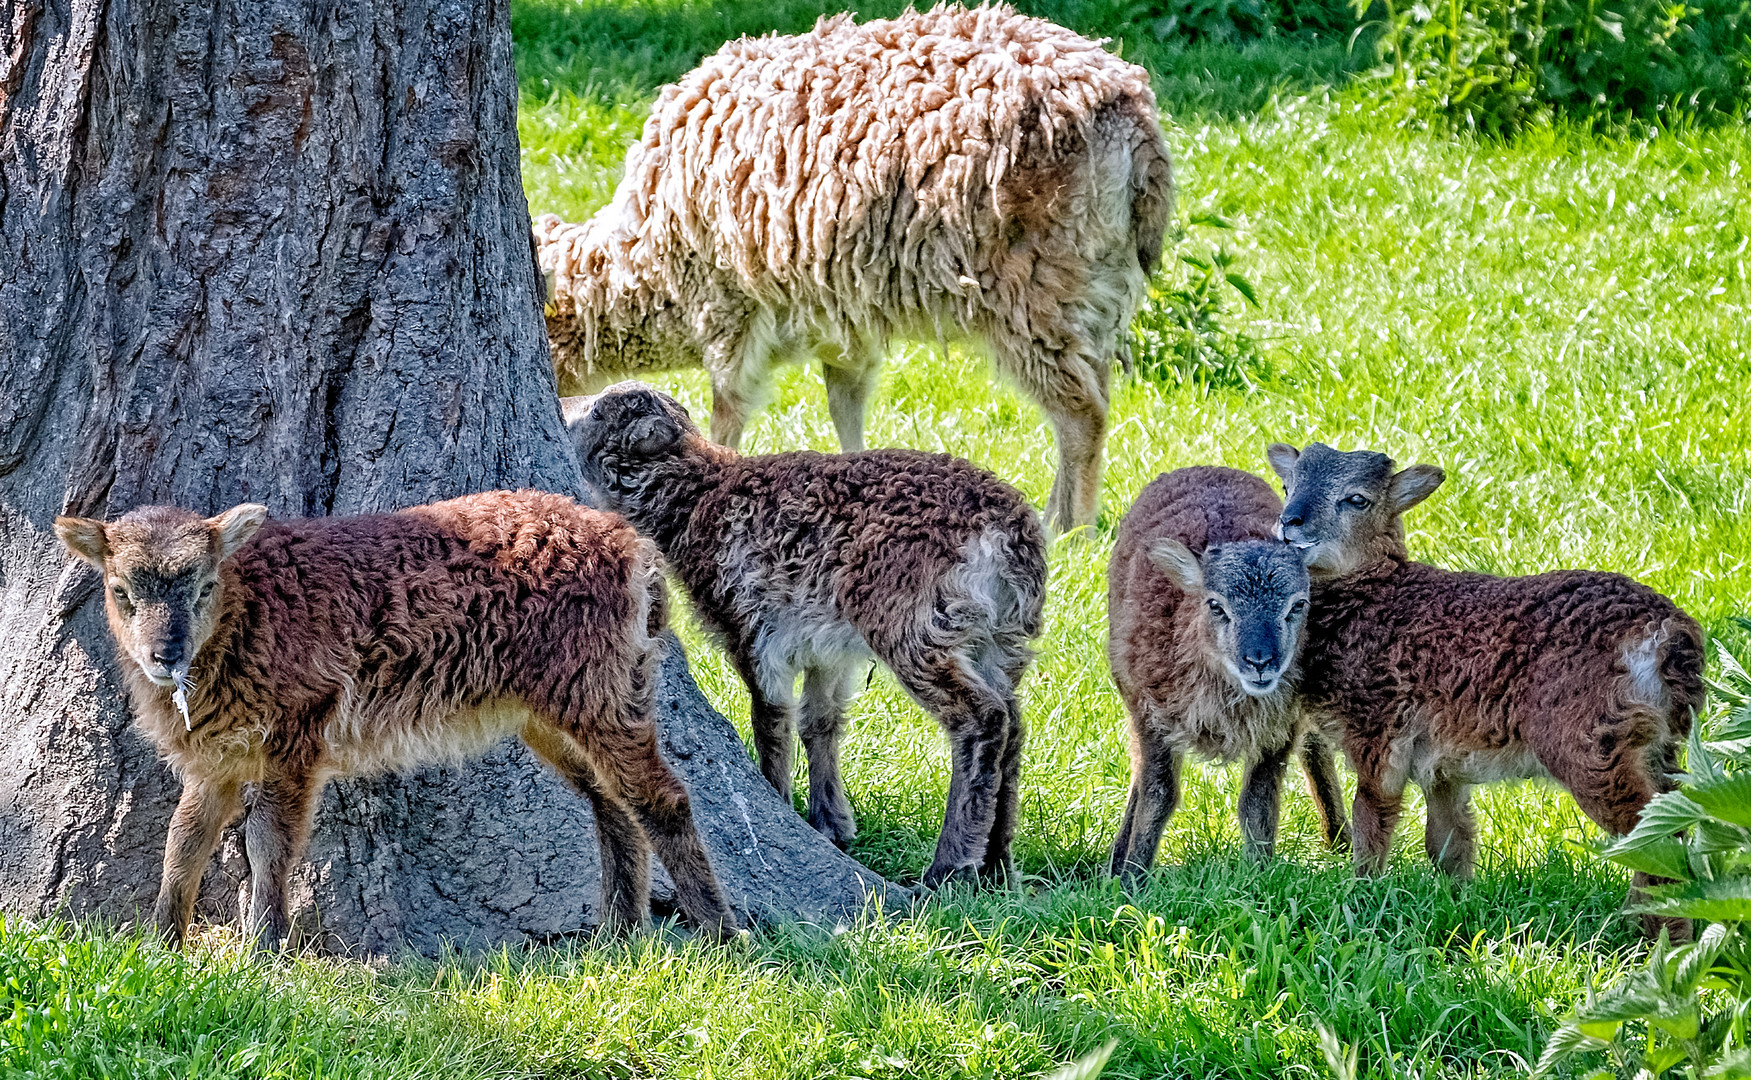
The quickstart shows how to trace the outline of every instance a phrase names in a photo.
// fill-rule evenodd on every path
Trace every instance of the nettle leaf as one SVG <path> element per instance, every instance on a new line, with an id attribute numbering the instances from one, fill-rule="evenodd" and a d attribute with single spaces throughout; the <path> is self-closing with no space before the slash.
<path id="1" fill-rule="evenodd" d="M 1652 1048 L 1644 1056 L 1643 1063 L 1646 1070 L 1653 1076 L 1658 1076 L 1675 1066 L 1687 1056 L 1684 1048 L 1669 1042 Z"/>
<path id="2" fill-rule="evenodd" d="M 1690 869 L 1688 847 L 1677 838 L 1668 836 L 1639 847 L 1607 853 L 1611 860 L 1631 870 L 1640 871 L 1661 877 L 1688 880 L 1693 876 Z"/>
<path id="3" fill-rule="evenodd" d="M 1714 817 L 1738 826 L 1751 826 L 1751 772 L 1707 778 L 1686 787 L 1685 793 L 1690 799 Z"/>
<path id="4" fill-rule="evenodd" d="M 1636 912 L 1672 917 L 1718 921 L 1751 919 L 1751 878 L 1727 878 L 1708 881 L 1696 881 L 1686 885 L 1662 888 L 1657 898 L 1635 906 Z"/>
<path id="5" fill-rule="evenodd" d="M 1702 1074 L 1706 1077 L 1727 1080 L 1746 1080 L 1751 1077 L 1751 1048 L 1742 1048 L 1728 1054 Z"/>
<path id="6" fill-rule="evenodd" d="M 1687 1040 L 1695 1039 L 1701 1028 L 1700 1005 L 1693 999 L 1675 1008 L 1661 1014 L 1650 1017 L 1650 1021 L 1654 1026 L 1678 1039 Z"/>
<path id="7" fill-rule="evenodd" d="M 1613 841 L 1605 850 L 1606 857 L 1615 859 L 1618 853 L 1671 839 L 1675 834 L 1701 821 L 1707 816 L 1703 808 L 1680 791 L 1662 793 L 1652 799 L 1643 810 L 1635 827 L 1630 833 Z"/>
<path id="8" fill-rule="evenodd" d="M 1705 819 L 1697 823 L 1689 842 L 1690 849 L 1697 855 L 1707 855 L 1725 852 L 1741 852 L 1751 846 L 1751 833 L 1741 827 L 1716 820 Z"/>
<path id="9" fill-rule="evenodd" d="M 1549 1040 L 1533 1073 L 1533 1077 L 1542 1077 L 1564 1059 L 1578 1053 L 1600 1049 L 1617 1029 L 1616 1023 L 1610 1024 L 1610 1033 L 1603 1037 L 1585 1031 L 1576 1023 L 1571 1021 L 1559 1027 Z"/>
<path id="10" fill-rule="evenodd" d="M 1694 943 L 1679 950 L 1674 970 L 1674 985 L 1692 991 L 1706 974 L 1716 958 L 1729 940 L 1736 932 L 1736 927 L 1730 923 L 1716 922 L 1705 927 Z"/>

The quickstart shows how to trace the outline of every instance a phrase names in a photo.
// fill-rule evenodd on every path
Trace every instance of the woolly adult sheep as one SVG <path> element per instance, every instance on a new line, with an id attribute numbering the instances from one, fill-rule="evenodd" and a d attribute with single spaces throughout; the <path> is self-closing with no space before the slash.
<path id="1" fill-rule="evenodd" d="M 1450 571 L 1407 559 L 1401 515 L 1433 492 L 1445 477 L 1435 466 L 1418 465 L 1399 471 L 1384 453 L 1342 453 L 1317 443 L 1300 452 L 1279 443 L 1267 455 L 1289 489 L 1280 518 L 1283 539 L 1304 551 L 1314 586 L 1300 691 L 1304 708 L 1343 732 L 1344 748 L 1357 777 L 1353 832 L 1358 870 L 1367 873 L 1384 868 L 1407 782 L 1420 786 L 1427 806 L 1426 853 L 1441 869 L 1469 875 L 1475 858 L 1475 826 L 1468 803 L 1472 784 L 1548 774 L 1568 789 L 1584 812 L 1610 834 L 1628 833 L 1653 795 L 1671 788 L 1679 748 L 1704 700 L 1702 634 L 1695 621 L 1655 590 L 1618 574 L 1571 569 L 1516 578 Z"/>
<path id="2" fill-rule="evenodd" d="M 1044 538 L 1035 513 L 1015 489 L 968 463 L 945 455 L 894 449 L 832 455 L 805 451 L 748 457 L 705 441 L 676 401 L 637 383 L 626 383 L 591 399 L 568 399 L 566 413 L 585 479 L 600 505 L 622 514 L 659 546 L 705 624 L 717 634 L 748 685 L 755 742 L 763 774 L 787 800 L 798 725 L 808 758 L 810 823 L 843 846 L 856 830 L 838 770 L 845 705 L 870 659 L 884 662 L 907 692 L 943 725 L 952 746 L 948 804 L 934 859 L 922 876 L 927 888 L 953 877 L 1001 879 L 1009 875 L 1011 839 L 1017 820 L 1024 727 L 1016 692 L 1041 629 L 1046 572 Z M 797 716 L 794 687 L 803 675 L 803 706 Z"/>
<path id="3" fill-rule="evenodd" d="M 60 517 L 54 527 L 65 545 L 103 574 L 109 624 L 138 725 L 184 781 L 170 827 L 154 918 L 172 945 L 185 937 L 201 873 L 226 823 L 250 803 L 244 831 L 252 881 L 247 925 L 253 939 L 277 947 L 288 931 L 285 878 L 305 846 L 323 786 L 330 777 L 367 774 L 471 754 L 515 733 L 593 803 L 603 867 L 603 923 L 636 924 L 645 917 L 652 845 L 675 881 L 682 909 L 710 932 L 736 927 L 693 823 L 687 791 L 659 754 L 653 707 L 657 635 L 667 618 L 657 553 L 620 519 L 581 507 L 561 495 L 527 492 L 490 492 L 382 515 L 267 521 L 264 507 L 246 504 L 208 520 L 175 507 L 143 507 L 112 522 Z"/>
<path id="4" fill-rule="evenodd" d="M 1239 814 L 1247 851 L 1259 857 L 1273 853 L 1277 833 L 1281 782 L 1289 758 L 1300 741 L 1303 765 L 1329 844 L 1348 843 L 1341 784 L 1322 734 L 1305 728 L 1295 698 L 1300 644 L 1307 617 L 1309 580 L 1299 555 L 1274 536 L 1281 500 L 1263 480 L 1241 470 L 1195 466 L 1167 473 L 1147 485 L 1121 523 L 1109 570 L 1109 662 L 1129 717 L 1132 783 L 1121 827 L 1113 845 L 1111 873 L 1136 877 L 1152 865 L 1164 826 L 1178 804 L 1181 770 L 1186 752 L 1246 763 Z"/>
<path id="5" fill-rule="evenodd" d="M 1060 461 L 1046 516 L 1060 530 L 1094 521 L 1111 370 L 1161 249 L 1174 198 L 1170 162 L 1147 73 L 1060 26 L 995 5 L 970 9 L 950 5 L 857 25 L 848 15 L 822 19 L 809 34 L 732 41 L 660 95 L 610 204 L 583 226 L 544 216 L 535 223 L 539 261 L 555 280 L 550 335 L 561 394 L 587 393 L 628 374 L 704 365 L 713 383 L 712 440 L 734 448 L 748 417 L 768 397 L 774 362 L 786 358 L 819 360 L 842 449 L 862 449 L 865 404 L 890 340 L 968 338 L 989 349 L 1000 372 L 1040 403 L 1056 432 Z"/>

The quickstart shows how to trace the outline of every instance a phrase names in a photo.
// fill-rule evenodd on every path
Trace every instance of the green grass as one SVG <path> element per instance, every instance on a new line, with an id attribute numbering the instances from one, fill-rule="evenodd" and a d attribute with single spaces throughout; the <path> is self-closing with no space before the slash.
<path id="1" fill-rule="evenodd" d="M 1414 554 L 1445 564 L 1514 574 L 1577 565 L 1630 572 L 1669 593 L 1736 650 L 1748 644 L 1730 616 L 1751 609 L 1751 408 L 1751 205 L 1751 136 L 1738 125 L 1624 142 L 1553 128 L 1507 144 L 1401 131 L 1340 90 L 1342 48 L 1265 42 L 1240 53 L 1124 39 L 1123 49 L 1153 68 L 1180 176 L 1182 220 L 1217 213 L 1236 228 L 1188 227 L 1177 250 L 1196 255 L 1227 245 L 1262 302 L 1226 317 L 1262 344 L 1257 387 L 1243 391 L 1129 380 L 1117 388 L 1101 529 L 1090 541 L 1056 546 L 1042 656 L 1025 689 L 1030 734 L 1018 855 L 1028 879 L 1017 894 L 947 894 L 902 919 L 869 919 L 835 936 L 779 928 L 731 949 L 650 938 L 368 968 L 327 962 L 247 963 L 221 947 L 183 959 L 110 933 L 61 925 L 0 928 L 0 1075 L 952 1077 L 1039 1075 L 1113 1037 L 1120 1047 L 1105 1076 L 1324 1076 L 1315 1022 L 1358 1044 L 1366 1076 L 1515 1075 L 1572 1002 L 1643 955 L 1617 910 L 1627 881 L 1580 849 L 1596 833 L 1565 795 L 1545 784 L 1498 785 L 1479 792 L 1483 858 L 1476 881 L 1436 878 L 1422 861 L 1419 806 L 1408 812 L 1392 874 L 1362 883 L 1321 847 L 1310 801 L 1296 789 L 1285 798 L 1283 858 L 1261 869 L 1239 859 L 1236 770 L 1195 766 L 1149 887 L 1127 897 L 1100 875 L 1127 781 L 1123 715 L 1104 666 L 1104 571 L 1114 524 L 1147 480 L 1178 465 L 1219 462 L 1260 471 L 1265 441 L 1318 439 L 1445 465 L 1449 483 L 1410 518 Z M 655 90 L 732 32 L 805 28 L 824 6 L 803 1 L 613 4 L 526 0 L 516 5 L 525 179 L 532 209 L 579 219 L 606 200 Z M 1036 409 L 959 351 L 910 346 L 887 366 L 871 415 L 869 442 L 944 450 L 979 461 L 1043 501 L 1053 470 L 1052 438 Z M 913 879 L 934 846 L 948 779 L 939 730 L 880 674 L 857 702 L 844 765 L 862 831 L 854 853 L 885 874 Z M 753 451 L 834 446 L 818 374 L 793 368 L 747 438 Z M 707 642 L 688 634 L 695 672 L 710 698 L 745 726 L 740 680 Z M 1114 34 L 1117 5 L 1059 3 L 1048 10 L 1073 25 Z M 701 376 L 662 380 L 700 416 L 709 402 Z"/>

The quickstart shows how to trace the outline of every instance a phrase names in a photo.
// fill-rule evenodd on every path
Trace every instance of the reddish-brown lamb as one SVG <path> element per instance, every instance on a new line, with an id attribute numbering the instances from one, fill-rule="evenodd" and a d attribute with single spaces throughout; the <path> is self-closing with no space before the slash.
<path id="1" fill-rule="evenodd" d="M 249 930 L 262 943 L 278 946 L 288 930 L 284 879 L 304 848 L 323 784 L 330 778 L 399 769 L 473 754 L 516 733 L 593 803 L 603 863 L 603 920 L 636 925 L 647 913 L 650 846 L 669 868 L 686 913 L 712 932 L 736 926 L 695 829 L 685 788 L 661 758 L 652 710 L 656 662 L 666 615 L 658 554 L 624 521 L 547 492 L 490 492 L 382 515 L 275 521 L 247 503 L 211 520 L 171 507 L 140 507 L 112 523 L 63 517 L 55 525 L 65 543 L 104 574 L 109 620 L 138 723 L 185 783 L 167 843 L 156 921 L 172 944 L 185 937 L 199 878 L 224 825 L 249 804 L 245 830 L 252 877 Z"/>
<path id="2" fill-rule="evenodd" d="M 1129 719 L 1132 782 L 1125 812 L 1112 850 L 1111 873 L 1136 876 L 1152 865 L 1163 828 L 1178 804 L 1182 764 L 1188 750 L 1217 760 L 1246 762 L 1239 816 L 1249 853 L 1264 856 L 1275 850 L 1282 774 L 1299 739 L 1306 776 L 1330 844 L 1347 843 L 1342 791 L 1329 747 L 1318 732 L 1304 730 L 1293 693 L 1307 604 L 1307 577 L 1299 557 L 1273 535 L 1282 502 L 1266 482 L 1238 469 L 1199 466 L 1174 470 L 1147 485 L 1121 523 L 1109 567 L 1109 662 Z"/>
<path id="3" fill-rule="evenodd" d="M 1029 643 L 1041 630 L 1046 571 L 1042 525 L 1019 491 L 960 459 L 902 449 L 832 455 L 804 451 L 748 458 L 706 441 L 676 401 L 630 382 L 590 399 L 569 399 L 567 414 L 586 480 L 603 506 L 621 513 L 659 545 L 705 623 L 718 635 L 750 688 L 755 739 L 764 775 L 788 799 L 798 721 L 794 700 L 796 676 L 805 675 L 799 731 L 809 759 L 809 821 L 841 845 L 856 833 L 838 769 L 845 705 L 872 657 L 887 665 L 907 692 L 942 723 L 954 747 L 945 825 L 924 882 L 931 887 L 950 876 L 1006 876 L 1019 798 L 1019 768 L 1024 732 L 1016 688 L 1032 658 Z"/>
<path id="4" fill-rule="evenodd" d="M 1303 707 L 1338 731 L 1359 783 L 1353 811 L 1358 871 L 1375 873 L 1385 866 L 1407 781 L 1419 784 L 1427 805 L 1426 852 L 1446 872 L 1468 875 L 1475 859 L 1475 827 L 1468 801 L 1472 784 L 1549 774 L 1567 789 L 1587 815 L 1611 834 L 1628 833 L 1653 795 L 1672 788 L 1677 752 L 1704 700 L 1702 632 L 1694 620 L 1656 590 L 1618 574 L 1572 569 L 1515 578 L 1451 571 L 1407 559 L 1400 515 L 1438 487 L 1443 474 L 1429 465 L 1395 472 L 1391 458 L 1372 452 L 1341 453 L 1316 443 L 1303 452 L 1278 444 L 1269 455 L 1290 489 L 1281 519 L 1284 538 L 1307 551 L 1315 585 L 1301 685 Z"/>

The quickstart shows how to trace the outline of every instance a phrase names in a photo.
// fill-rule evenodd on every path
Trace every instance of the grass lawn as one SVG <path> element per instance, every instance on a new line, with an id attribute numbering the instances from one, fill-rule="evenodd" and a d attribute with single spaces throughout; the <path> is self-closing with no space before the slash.
<path id="1" fill-rule="evenodd" d="M 1315 1023 L 1358 1045 L 1365 1076 L 1492 1076 L 1519 1073 L 1572 1002 L 1643 955 L 1618 907 L 1627 879 L 1582 850 L 1596 833 L 1565 795 L 1543 783 L 1484 789 L 1478 879 L 1460 885 L 1434 876 L 1421 857 L 1420 808 L 1410 807 L 1391 875 L 1364 883 L 1321 847 L 1311 802 L 1297 790 L 1285 798 L 1283 858 L 1259 868 L 1239 858 L 1236 769 L 1194 766 L 1150 886 L 1126 896 L 1100 875 L 1127 784 L 1123 713 L 1104 664 L 1104 569 L 1115 523 L 1147 480 L 1175 466 L 1216 462 L 1264 472 L 1264 442 L 1321 440 L 1446 466 L 1448 484 L 1410 517 L 1412 553 L 1446 565 L 1514 574 L 1576 565 L 1625 572 L 1666 591 L 1741 656 L 1751 645 L 1731 616 L 1751 611 L 1751 250 L 1751 134 L 1736 126 L 1631 141 L 1541 129 L 1507 145 L 1408 130 L 1341 91 L 1342 44 L 1192 50 L 1126 39 L 1124 53 L 1154 70 L 1181 186 L 1181 221 L 1216 214 L 1233 228 L 1188 224 L 1176 250 L 1201 257 L 1225 247 L 1258 293 L 1259 309 L 1230 303 L 1228 323 L 1260 343 L 1249 386 L 1205 388 L 1171 378 L 1119 381 L 1099 534 L 1054 549 L 1047 632 L 1024 701 L 1031 731 L 1017 853 L 1028 880 L 1015 894 L 944 894 L 910 919 L 869 921 L 835 937 L 782 929 L 726 949 L 653 938 L 369 969 L 309 961 L 257 966 L 221 949 L 186 957 L 75 927 L 0 927 L 0 1075 L 948 1077 L 1037 1075 L 1114 1038 L 1109 1077 L 1326 1075 Z M 818 3 L 523 0 L 516 4 L 524 172 L 531 208 L 579 220 L 606 200 L 655 90 L 730 34 L 809 26 Z M 889 364 L 870 414 L 869 443 L 945 450 L 984 464 L 1042 503 L 1055 465 L 1052 438 L 1037 410 L 960 352 L 913 346 Z M 947 786 L 946 745 L 935 725 L 880 674 L 857 702 L 844 767 L 862 833 L 853 852 L 882 873 L 913 880 L 932 850 Z M 745 449 L 835 448 L 818 374 L 794 368 Z M 687 637 L 697 677 L 716 705 L 745 725 L 746 699 L 734 671 L 698 635 Z M 1113 34 L 1118 5 L 1064 0 L 1049 10 L 1071 26 Z M 709 393 L 696 373 L 663 381 L 703 418 Z"/>

